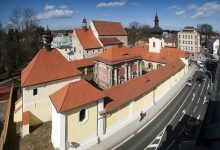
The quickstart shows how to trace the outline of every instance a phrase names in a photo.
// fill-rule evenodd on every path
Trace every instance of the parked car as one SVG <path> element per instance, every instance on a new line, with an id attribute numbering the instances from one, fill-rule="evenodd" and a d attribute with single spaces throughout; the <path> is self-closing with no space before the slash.
<path id="1" fill-rule="evenodd" d="M 197 125 L 196 120 L 191 120 L 187 121 L 187 122 L 184 128 L 184 133 L 185 137 L 190 138 L 191 138 L 193 134 L 196 127 L 196 123 Z"/>
<path id="2" fill-rule="evenodd" d="M 204 63 L 200 61 L 197 61 L 197 65 L 202 68 L 204 67 Z"/>
<path id="3" fill-rule="evenodd" d="M 191 77 L 187 80 L 186 85 L 188 86 L 192 86 L 192 82 L 193 78 Z"/>

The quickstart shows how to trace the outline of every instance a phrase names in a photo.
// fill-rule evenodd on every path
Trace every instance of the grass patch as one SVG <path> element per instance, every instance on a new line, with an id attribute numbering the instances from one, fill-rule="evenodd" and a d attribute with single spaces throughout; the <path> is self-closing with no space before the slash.
<path id="1" fill-rule="evenodd" d="M 53 146 L 51 142 L 51 121 L 49 122 L 43 123 L 43 124 L 39 126 L 32 132 L 28 135 L 22 138 L 21 137 L 20 144 L 20 150 L 39 150 L 37 149 L 52 150 L 53 148 Z"/>

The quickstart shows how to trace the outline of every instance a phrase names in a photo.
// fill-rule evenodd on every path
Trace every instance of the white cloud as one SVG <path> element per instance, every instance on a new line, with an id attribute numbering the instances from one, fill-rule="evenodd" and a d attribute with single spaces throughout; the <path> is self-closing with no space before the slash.
<path id="1" fill-rule="evenodd" d="M 61 9 L 67 9 L 69 7 L 66 5 L 62 5 L 58 7 Z"/>
<path id="2" fill-rule="evenodd" d="M 110 7 L 120 7 L 125 5 L 126 3 L 126 1 L 120 1 L 116 2 L 102 2 L 97 4 L 96 7 L 97 8 Z"/>
<path id="3" fill-rule="evenodd" d="M 53 5 L 47 5 L 47 3 L 44 9 L 47 10 L 51 10 L 55 8 L 55 6 Z"/>
<path id="4" fill-rule="evenodd" d="M 174 5 L 172 6 L 171 6 L 167 8 L 168 10 L 175 9 L 178 7 Z"/>
<path id="5" fill-rule="evenodd" d="M 187 9 L 191 10 L 199 8 L 198 7 L 198 5 L 196 4 L 192 4 L 188 6 Z"/>
<path id="6" fill-rule="evenodd" d="M 218 12 L 220 12 L 220 3 L 218 2 L 208 2 L 210 3 L 206 3 L 200 6 L 196 7 L 195 8 L 195 13 L 190 17 L 193 19 L 203 18 L 211 16 L 217 13 Z"/>
<path id="7" fill-rule="evenodd" d="M 176 15 L 179 16 L 184 16 L 185 15 L 185 11 L 183 10 L 179 11 L 176 11 Z"/>
<path id="8" fill-rule="evenodd" d="M 57 8 L 55 6 L 51 5 L 46 5 L 45 8 L 45 12 L 39 13 L 36 17 L 36 18 L 41 20 L 45 19 L 58 18 L 62 18 L 71 17 L 73 15 L 73 11 L 66 8 L 68 7 L 66 5 L 62 5 Z"/>

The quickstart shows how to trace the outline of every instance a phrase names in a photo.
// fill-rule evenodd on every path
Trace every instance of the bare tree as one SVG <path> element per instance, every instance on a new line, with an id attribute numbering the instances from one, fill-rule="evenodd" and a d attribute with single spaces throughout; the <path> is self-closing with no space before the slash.
<path id="1" fill-rule="evenodd" d="M 197 24 L 197 29 L 202 36 L 205 36 L 205 43 L 202 44 L 206 46 L 207 46 L 208 38 L 211 37 L 209 36 L 213 34 L 213 27 L 211 25 L 207 24 L 199 24 L 198 26 Z M 202 38 L 201 39 L 202 41 Z"/>
<path id="2" fill-rule="evenodd" d="M 23 27 L 22 26 L 22 10 L 18 8 L 14 8 L 14 10 L 13 8 L 9 17 L 9 19 L 11 23 L 11 24 L 14 28 L 18 29 L 19 32 L 21 32 Z"/>

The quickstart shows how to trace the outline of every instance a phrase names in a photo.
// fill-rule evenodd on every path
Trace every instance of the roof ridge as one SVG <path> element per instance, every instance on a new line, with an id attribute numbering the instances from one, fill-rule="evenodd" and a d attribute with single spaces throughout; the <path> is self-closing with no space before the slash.
<path id="1" fill-rule="evenodd" d="M 67 88 L 67 89 L 64 96 L 64 99 L 61 105 L 59 112 L 61 112 L 61 109 L 63 105 L 67 95 L 69 88 L 71 83 L 74 83 L 73 82 L 69 83 L 67 86 L 66 84 Z"/>
<path id="2" fill-rule="evenodd" d="M 33 67 L 36 63 L 35 63 L 37 59 L 39 56 L 40 51 L 44 49 L 41 49 L 34 58 L 34 62 L 30 61 L 34 64 L 30 67 L 30 71 L 29 71 L 27 76 L 26 77 L 25 81 L 23 83 L 24 85 L 27 80 Z"/>

